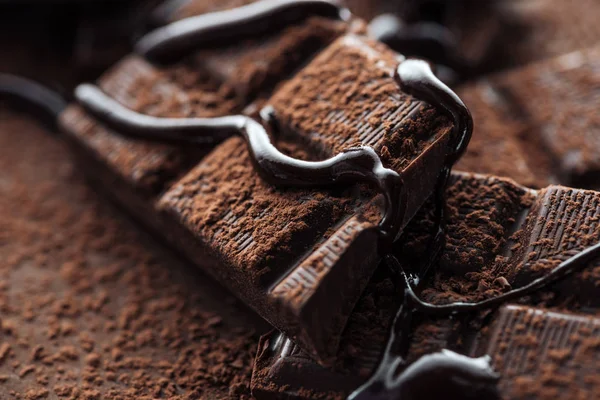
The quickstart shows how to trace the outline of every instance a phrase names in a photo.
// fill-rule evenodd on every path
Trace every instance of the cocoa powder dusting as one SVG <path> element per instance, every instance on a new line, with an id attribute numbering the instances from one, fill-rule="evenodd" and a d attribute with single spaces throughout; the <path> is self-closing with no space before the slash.
<path id="1" fill-rule="evenodd" d="M 0 307 L 1 311 L 0 384 L 6 398 L 42 399 L 55 397 L 95 399 L 186 398 L 249 398 L 249 380 L 257 339 L 253 326 L 263 329 L 256 319 L 206 277 L 176 259 L 138 230 L 87 187 L 69 160 L 69 154 L 64 145 L 21 115 L 2 109 L 0 113 L 0 167 L 4 172 L 0 181 L 0 256 Z"/>
<path id="2" fill-rule="evenodd" d="M 201 242 L 218 254 L 224 264 L 235 270 L 246 271 L 242 276 L 250 277 L 255 283 L 264 283 L 263 279 L 273 278 L 286 271 L 298 256 L 307 252 L 326 231 L 343 217 L 352 214 L 355 201 L 350 197 L 342 197 L 342 191 L 325 191 L 276 188 L 264 181 L 253 167 L 247 146 L 241 138 L 234 137 L 222 143 L 163 197 L 159 204 L 160 208 L 170 213 Z M 227 268 L 223 267 L 215 273 L 227 273 Z M 303 155 L 292 154 L 298 158 Z"/>

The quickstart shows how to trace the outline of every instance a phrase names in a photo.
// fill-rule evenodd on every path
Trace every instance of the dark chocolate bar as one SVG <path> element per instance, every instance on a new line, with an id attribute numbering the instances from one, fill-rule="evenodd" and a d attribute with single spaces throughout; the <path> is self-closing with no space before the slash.
<path id="1" fill-rule="evenodd" d="M 526 0 L 518 0 L 506 2 L 498 2 L 502 11 L 501 22 L 501 30 L 502 34 L 495 46 L 490 61 L 490 66 L 496 70 L 500 67 L 506 67 L 525 64 L 544 59 L 554 57 L 580 49 L 597 45 L 600 34 L 600 28 L 597 23 L 597 16 L 600 11 L 600 4 L 594 0 L 579 0 L 575 6 L 567 1 L 541 0 L 532 1 Z"/>
<path id="2" fill-rule="evenodd" d="M 520 183 L 529 187 L 544 187 L 556 180 L 549 167 L 548 156 L 536 146 L 534 140 L 527 144 L 527 124 L 514 116 L 518 112 L 489 81 L 483 81 L 459 88 L 458 91 L 461 97 L 469 107 L 474 119 L 475 133 L 467 150 L 457 165 L 460 170 L 477 172 L 500 176 L 509 177 Z"/>
<path id="3" fill-rule="evenodd" d="M 549 183 L 556 182 L 577 187 L 598 188 L 600 184 L 597 177 L 600 166 L 595 144 L 598 128 L 595 105 L 598 101 L 598 66 L 600 62 L 600 49 L 597 47 L 579 51 L 498 75 L 483 82 L 458 90 L 472 110 L 476 128 L 473 141 L 459 167 L 474 171 L 508 176 L 522 183 L 528 183 L 535 187 L 542 187 Z M 503 154 L 498 160 L 497 154 Z"/>
<path id="4" fill-rule="evenodd" d="M 560 235 L 575 226 L 588 226 L 593 233 L 598 211 L 595 205 L 600 199 L 600 193 L 579 191 L 553 186 L 538 192 L 524 188 L 509 180 L 467 174 L 455 173 L 447 192 L 449 209 L 448 240 L 433 278 L 420 295 L 429 301 L 442 304 L 457 301 L 477 301 L 525 284 L 536 277 L 535 270 L 546 263 L 556 265 L 553 260 L 565 260 L 583 247 L 599 239 L 600 234 L 585 238 L 580 243 L 572 242 L 573 250 L 566 245 L 571 237 Z M 353 382 L 356 388 L 374 370 L 381 356 L 391 321 L 402 300 L 392 275 L 382 266 L 367 287 L 350 318 L 342 339 L 335 366 L 331 368 L 320 367 L 323 380 L 315 379 L 317 365 L 298 351 L 286 346 L 286 339 L 273 332 L 263 338 L 259 347 L 252 383 L 253 393 L 258 399 L 286 397 L 300 399 L 321 399 L 334 394 L 341 398 L 349 394 L 348 382 Z M 490 320 L 488 312 L 478 315 L 457 315 L 454 319 L 424 316 L 413 331 L 408 360 L 413 362 L 428 354 L 447 349 L 474 356 L 490 355 L 501 373 L 505 371 L 503 354 L 520 358 L 525 347 L 531 356 L 526 357 L 535 371 L 548 371 L 547 379 L 560 379 L 559 372 L 567 368 L 578 376 L 574 382 L 562 382 L 564 389 L 589 393 L 597 386 L 591 381 L 580 387 L 577 382 L 597 372 L 586 363 L 599 357 L 594 331 L 576 328 L 579 343 L 586 343 L 587 358 L 582 367 L 589 370 L 578 374 L 577 357 L 583 352 L 567 353 L 566 347 L 553 358 L 540 360 L 532 354 L 545 351 L 538 341 L 528 341 L 527 330 L 536 335 L 544 333 L 543 326 L 536 323 L 530 328 L 521 324 L 509 325 L 514 332 L 513 337 L 522 337 L 518 351 L 512 351 L 508 342 L 509 331 L 497 330 L 507 325 L 506 310 L 521 309 L 510 305 Z M 578 286 L 598 286 L 594 264 L 577 274 L 571 275 L 528 300 L 530 304 L 545 307 L 552 305 L 561 307 L 563 313 L 580 313 L 598 304 L 575 292 Z M 402 263 L 409 264 L 427 251 L 427 213 L 425 208 L 407 228 L 408 236 L 396 250 Z M 499 386 L 502 396 L 513 398 L 517 393 L 513 388 L 528 371 L 525 366 L 510 364 L 516 369 L 503 376 Z M 531 223 L 547 222 L 544 227 L 563 240 L 546 240 L 532 232 Z M 552 346 L 568 346 L 559 338 L 565 338 L 571 325 L 557 322 Z M 522 262 L 520 256 L 524 251 L 531 257 L 545 257 L 538 264 Z M 562 193 L 580 192 L 581 201 L 567 201 Z M 593 318 L 578 314 L 565 320 L 586 321 L 593 326 Z M 566 218 L 554 217 L 556 213 L 539 210 L 557 208 L 565 212 Z M 524 244 L 536 241 L 546 247 L 545 253 Z M 526 281 L 515 270 L 531 273 Z M 545 315 L 542 311 L 532 309 L 524 312 Z M 574 360 L 566 366 L 562 362 L 566 356 Z M 531 373 L 531 379 L 536 379 L 538 372 Z"/>

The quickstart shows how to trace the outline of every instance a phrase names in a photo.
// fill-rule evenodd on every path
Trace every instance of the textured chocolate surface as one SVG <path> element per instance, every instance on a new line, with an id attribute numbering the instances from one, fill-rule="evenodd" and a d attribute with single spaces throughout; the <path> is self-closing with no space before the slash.
<path id="1" fill-rule="evenodd" d="M 600 4 L 594 0 L 584 0 L 578 1 L 576 7 L 569 0 L 517 0 L 504 2 L 501 5 L 504 11 L 501 41 L 497 45 L 493 61 L 500 60 L 500 65 L 506 67 L 510 65 L 523 64 L 571 52 L 580 49 L 597 45 L 600 32 L 596 17 L 600 11 Z"/>
<path id="2" fill-rule="evenodd" d="M 564 242 L 543 240 L 544 234 L 532 233 L 531 225 L 546 220 L 545 235 L 568 230 L 566 226 L 588 226 L 593 232 L 598 212 L 594 204 L 600 199 L 600 193 L 579 191 L 553 186 L 538 192 L 525 189 L 508 180 L 467 174 L 454 174 L 447 192 L 450 213 L 448 239 L 436 273 L 423 292 L 423 297 L 438 304 L 456 301 L 473 301 L 491 297 L 527 282 L 544 271 L 546 263 L 556 265 L 553 260 L 566 258 L 573 253 L 566 245 L 570 236 L 564 235 Z M 384 344 L 391 320 L 401 299 L 385 268 L 378 271 L 357 304 L 342 338 L 336 366 L 321 376 L 333 373 L 337 376 L 307 386 L 301 380 L 315 375 L 314 366 L 296 353 L 292 360 L 282 356 L 283 347 L 274 346 L 277 335 L 263 336 L 253 375 L 252 387 L 257 398 L 269 398 L 282 393 L 297 398 L 326 398 L 333 392 L 342 397 L 348 393 L 348 387 L 332 384 L 345 375 L 350 380 L 364 380 L 376 365 Z M 544 350 L 537 341 L 528 341 L 530 331 L 534 337 L 540 325 L 534 324 L 531 329 L 519 327 L 513 335 L 522 335 L 520 347 L 511 347 L 506 340 L 493 345 L 489 335 L 499 336 L 494 327 L 505 324 L 501 318 L 484 313 L 480 315 L 458 317 L 452 320 L 445 318 L 423 318 L 414 330 L 408 359 L 415 360 L 423 355 L 446 348 L 472 355 L 485 354 L 486 346 L 501 346 L 490 353 L 501 372 L 504 352 L 521 357 L 522 346 L 526 346 L 533 371 L 515 365 L 500 386 L 503 396 L 511 398 L 529 398 L 530 394 L 523 388 L 516 390 L 519 382 L 534 379 L 544 370 L 548 379 L 554 379 L 553 371 L 569 369 L 574 373 L 579 368 L 576 361 L 564 367 L 561 361 L 570 356 L 564 349 L 563 357 L 545 359 L 545 365 L 532 355 Z M 528 301 L 539 306 L 551 306 L 574 312 L 589 311 L 592 304 L 577 293 L 575 287 L 596 286 L 593 269 L 568 278 Z M 409 268 L 419 255 L 427 252 L 427 214 L 426 210 L 410 224 L 407 240 L 397 249 L 399 258 Z M 593 331 L 581 329 L 577 333 L 581 342 L 587 343 L 586 351 L 574 353 L 586 358 L 586 363 L 598 355 Z M 583 393 L 593 393 L 595 382 L 584 377 L 596 373 L 593 366 L 589 375 L 587 371 L 577 375 L 577 379 L 587 379 L 588 385 L 582 387 Z M 578 393 L 579 383 L 559 381 L 565 393 Z M 579 193 L 580 201 L 565 203 L 563 193 Z M 564 219 L 552 218 L 553 212 L 539 210 L 562 209 L 566 215 Z M 541 263 L 522 263 L 520 256 L 524 252 L 532 259 L 540 259 Z M 584 315 L 573 316 L 575 321 L 592 320 Z M 547 397 L 549 392 L 541 392 L 541 384 L 535 390 Z M 538 247 L 527 247 L 526 243 L 537 243 Z M 514 270 L 528 276 L 524 280 Z M 566 325 L 562 323 L 554 330 L 563 329 Z M 290 368 L 296 376 L 290 376 Z M 552 346 L 567 346 L 563 343 Z"/>
<path id="3" fill-rule="evenodd" d="M 598 379 L 600 355 L 600 319 L 590 316 L 550 311 L 522 306 L 511 305 L 502 308 L 491 327 L 484 352 L 493 355 L 494 365 L 503 377 L 500 385 L 504 398 L 550 398 L 556 396 L 564 396 L 570 398 L 594 398 L 600 389 L 600 380 Z"/>
<path id="4" fill-rule="evenodd" d="M 145 197 L 161 191 L 165 184 L 182 173 L 187 165 L 201 157 L 206 150 L 200 147 L 184 149 L 171 146 L 126 138 L 102 126 L 77 106 L 72 106 L 61 115 L 62 125 L 65 131 L 74 137 L 76 144 L 108 167 L 111 171 Z M 168 72 L 159 70 L 140 58 L 133 56 L 125 59 L 104 76 L 100 82 L 100 86 L 117 101 L 132 109 L 149 115 L 165 117 L 211 117 L 226 114 L 236 109 L 236 103 L 226 100 L 216 89 L 216 85 L 201 74 L 197 74 L 190 71 L 185 75 L 182 70 L 177 75 L 181 84 L 175 83 Z"/>

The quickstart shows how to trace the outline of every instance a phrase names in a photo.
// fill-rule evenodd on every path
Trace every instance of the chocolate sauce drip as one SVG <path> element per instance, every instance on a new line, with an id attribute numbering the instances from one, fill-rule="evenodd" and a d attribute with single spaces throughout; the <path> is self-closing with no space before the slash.
<path id="1" fill-rule="evenodd" d="M 406 365 L 405 359 L 410 341 L 410 327 L 414 312 L 420 312 L 436 315 L 451 315 L 457 313 L 474 312 L 499 306 L 503 303 L 523 297 L 543 288 L 583 268 L 600 256 L 600 242 L 562 262 L 548 274 L 535 280 L 524 286 L 493 298 L 474 303 L 457 302 L 444 305 L 436 305 L 422 301 L 413 290 L 411 280 L 394 256 L 387 256 L 386 261 L 392 270 L 400 276 L 404 283 L 404 302 L 394 319 L 392 331 L 381 361 L 376 371 L 369 380 L 348 398 L 352 400 L 377 399 L 408 399 L 426 397 L 423 393 L 433 385 L 446 397 L 454 390 L 459 390 L 462 399 L 470 395 L 480 399 L 494 399 L 499 398 L 494 386 L 499 377 L 490 367 L 490 357 L 472 358 L 462 356 L 447 350 L 425 356 L 415 362 L 398 374 L 397 370 Z"/>
<path id="2" fill-rule="evenodd" d="M 142 38 L 136 45 L 136 51 L 147 58 L 157 62 L 167 62 L 179 58 L 194 49 L 204 47 L 217 47 L 233 43 L 249 36 L 256 36 L 279 30 L 284 27 L 312 16 L 320 16 L 339 19 L 348 19 L 349 11 L 341 7 L 334 0 L 262 0 L 248 5 L 224 11 L 211 13 L 188 18 L 175 22 L 151 32 Z"/>
<path id="3" fill-rule="evenodd" d="M 418 277 L 412 277 L 415 282 L 424 279 L 445 241 L 445 227 L 446 205 L 445 192 L 452 168 L 465 151 L 471 138 L 473 129 L 473 121 L 469 110 L 459 97 L 446 85 L 437 78 L 426 61 L 413 59 L 409 59 L 401 63 L 396 70 L 395 78 L 402 89 L 419 99 L 427 102 L 448 115 L 453 120 L 453 128 L 450 146 L 451 151 L 447 154 L 444 167 L 440 173 L 434 195 L 436 209 L 435 224 L 437 230 L 432 240 L 432 248 L 439 250 L 434 252 L 421 270 Z"/>
<path id="4" fill-rule="evenodd" d="M 396 172 L 383 166 L 379 157 L 372 148 L 364 146 L 351 148 L 328 159 L 316 162 L 295 159 L 282 153 L 273 145 L 263 124 L 247 116 L 241 115 L 212 118 L 188 118 L 184 119 L 160 118 L 140 114 L 124 107 L 101 91 L 98 87 L 91 85 L 80 85 L 75 92 L 76 98 L 85 109 L 105 124 L 119 132 L 138 138 L 173 141 L 183 143 L 212 141 L 237 133 L 244 137 L 251 153 L 254 165 L 263 178 L 271 184 L 282 186 L 298 186 L 302 187 L 329 186 L 334 184 L 364 182 L 372 184 L 384 195 L 385 204 L 384 215 L 380 224 L 380 230 L 385 242 L 393 240 L 400 230 L 406 204 L 406 195 L 401 176 Z M 272 116 L 272 110 L 266 109 L 261 112 L 264 122 L 269 123 Z"/>
<path id="5" fill-rule="evenodd" d="M 379 157 L 371 147 L 352 148 L 326 160 L 315 162 L 298 160 L 283 154 L 272 145 L 266 129 L 262 124 L 249 117 L 241 115 L 215 118 L 159 118 L 141 114 L 126 108 L 92 85 L 80 85 L 76 90 L 76 98 L 87 110 L 101 121 L 115 130 L 130 136 L 145 139 L 174 142 L 192 143 L 213 142 L 236 133 L 240 134 L 245 138 L 253 157 L 253 162 L 264 179 L 275 185 L 286 186 L 325 186 L 334 184 L 364 182 L 374 184 L 384 196 L 385 206 L 380 228 L 383 249 L 397 238 L 403 221 L 407 194 L 403 189 L 402 179 L 398 173 L 383 166 Z M 436 198 L 440 211 L 440 226 L 443 227 L 443 195 L 451 168 L 466 148 L 472 132 L 472 120 L 469 112 L 458 96 L 434 75 L 427 62 L 416 60 L 406 60 L 397 68 L 396 79 L 403 89 L 432 104 L 450 116 L 454 122 L 450 148 L 445 165 L 438 180 Z M 272 110 L 264 110 L 261 114 L 264 123 L 274 125 Z M 443 233 L 442 227 L 438 236 Z"/>
<path id="6" fill-rule="evenodd" d="M 491 366 L 491 358 L 487 356 L 472 358 L 447 350 L 443 350 L 426 355 L 406 367 L 405 359 L 397 356 L 387 347 L 383 359 L 376 372 L 368 381 L 349 396 L 348 400 L 408 400 L 431 399 L 462 399 L 495 400 L 500 398 L 497 389 L 496 385 L 500 377 Z M 394 325 L 410 326 L 410 322 L 405 320 L 410 311 L 404 314 L 401 310 Z M 400 339 L 393 337 L 388 344 L 388 347 Z"/>
<path id="7" fill-rule="evenodd" d="M 436 77 L 430 66 L 426 61 L 414 59 L 410 59 L 400 63 L 397 69 L 395 77 L 400 86 L 403 90 L 443 111 L 452 118 L 454 124 L 453 128 L 451 150 L 446 159 L 446 167 L 451 168 L 454 163 L 460 158 L 466 149 L 471 138 L 473 129 L 473 119 L 468 109 L 461 99 L 447 86 Z"/>
<path id="8" fill-rule="evenodd" d="M 18 106 L 24 107 L 28 110 L 30 110 L 41 120 L 52 128 L 56 128 L 56 122 L 61 112 L 66 108 L 67 104 L 65 100 L 57 93 L 33 81 L 20 77 L 12 75 L 0 73 L 0 97 L 4 97 Z"/>

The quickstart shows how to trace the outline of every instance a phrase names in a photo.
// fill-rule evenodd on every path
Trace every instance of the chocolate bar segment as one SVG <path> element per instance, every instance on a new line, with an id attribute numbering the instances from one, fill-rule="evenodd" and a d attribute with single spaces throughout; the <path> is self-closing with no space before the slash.
<path id="1" fill-rule="evenodd" d="M 547 195 L 563 188 L 551 187 L 538 192 L 524 188 L 509 180 L 470 174 L 454 173 L 448 190 L 449 220 L 448 240 L 435 274 L 421 294 L 424 299 L 440 304 L 456 301 L 470 302 L 495 296 L 523 284 L 510 273 L 516 265 L 525 270 L 532 270 L 533 264 L 519 263 L 511 253 L 522 249 L 535 258 L 538 249 L 526 247 L 520 238 L 528 231 L 529 219 L 538 215 L 539 204 L 550 202 L 548 207 L 565 211 L 565 221 L 593 228 L 595 203 L 591 198 L 600 199 L 599 193 L 587 191 L 588 199 L 581 197 L 568 202 L 578 214 L 564 210 L 563 196 Z M 474 356 L 490 354 L 500 373 L 511 367 L 517 369 L 504 374 L 499 389 L 505 398 L 521 398 L 513 388 L 528 378 L 528 366 L 516 365 L 526 356 L 528 365 L 534 363 L 534 380 L 544 372 L 546 379 L 559 379 L 562 370 L 579 371 L 577 357 L 588 357 L 583 366 L 599 357 L 595 330 L 584 329 L 568 321 L 590 321 L 595 319 L 583 315 L 563 316 L 591 304 L 569 302 L 575 287 L 581 285 L 583 275 L 592 285 L 594 272 L 588 268 L 581 276 L 570 275 L 557 285 L 571 287 L 571 292 L 559 291 L 555 297 L 535 296 L 530 301 L 533 305 L 544 306 L 548 301 L 562 307 L 557 323 L 538 321 L 545 318 L 531 318 L 519 324 L 507 324 L 504 317 L 506 311 L 518 306 L 505 307 L 498 316 L 480 315 L 457 315 L 454 319 L 422 316 L 413 330 L 408 359 L 412 362 L 427 354 L 447 349 Z M 392 277 L 385 268 L 380 268 L 367 287 L 350 318 L 342 339 L 335 366 L 322 371 L 323 376 L 336 373 L 329 383 L 345 377 L 357 386 L 367 378 L 376 365 L 383 349 L 391 321 L 402 299 Z M 265 343 L 275 344 L 275 336 L 263 338 L 253 374 L 252 389 L 257 398 L 275 398 L 286 395 L 296 399 L 319 399 L 335 393 L 340 397 L 347 396 L 350 390 L 345 386 L 324 386 L 322 390 L 304 390 L 303 379 L 315 375 L 316 364 L 312 364 L 303 356 L 288 357 L 281 347 L 266 347 Z M 407 227 L 405 239 L 396 250 L 400 261 L 409 269 L 413 259 L 428 252 L 426 236 L 429 214 L 425 208 Z M 541 361 L 532 354 L 544 354 L 542 333 L 547 331 L 546 326 L 554 326 L 555 335 L 548 333 L 552 351 L 544 353 L 553 355 Z M 571 345 L 564 336 L 577 337 L 585 350 L 575 350 L 575 357 L 567 350 Z M 564 246 L 554 245 L 556 258 L 565 259 L 575 254 Z M 553 235 L 560 235 L 562 223 L 554 223 L 549 212 L 544 214 L 549 226 L 557 228 Z M 538 236 L 537 243 L 547 246 L 550 241 Z M 510 347 L 510 337 L 520 341 L 518 347 Z M 515 359 L 504 366 L 505 354 Z M 590 380 L 585 371 L 576 378 Z M 536 315 L 546 313 L 534 308 L 532 313 Z M 596 383 L 590 382 L 585 390 L 590 390 Z M 576 383 L 564 386 L 577 389 Z M 563 189 L 571 193 L 577 190 Z M 473 262 L 478 268 L 470 268 Z M 522 351 L 532 355 L 523 356 Z"/>
<path id="2" fill-rule="evenodd" d="M 600 46 L 564 55 L 543 63 L 535 64 L 507 74 L 499 80 L 498 85 L 523 112 L 530 127 L 529 135 L 533 135 L 544 144 L 558 168 L 557 173 L 561 183 L 592 188 L 600 188 L 600 182 L 597 177 L 600 170 L 600 157 L 598 153 L 597 137 L 600 127 L 598 120 L 597 105 L 600 99 Z M 539 101 L 533 99 L 545 99 Z"/>
<path id="3" fill-rule="evenodd" d="M 160 200 L 158 206 L 167 215 L 162 218 L 173 222 L 166 232 L 175 232 L 170 238 L 195 263 L 210 273 L 275 326 L 287 332 L 317 357 L 325 361 L 337 347 L 340 334 L 354 303 L 378 259 L 377 251 L 379 214 L 376 208 L 370 218 L 357 212 L 363 202 L 355 199 L 357 191 L 281 189 L 265 182 L 255 170 L 246 145 L 241 138 L 232 138 L 217 147 L 196 167 L 170 189 Z M 299 146 L 288 146 L 291 155 L 299 155 Z"/>
<path id="4" fill-rule="evenodd" d="M 600 62 L 600 47 L 583 50 L 501 74 L 482 82 L 462 88 L 458 91 L 472 111 L 476 129 L 472 144 L 459 167 L 478 172 L 499 174 L 536 187 L 543 187 L 556 182 L 567 185 L 594 189 L 599 187 L 597 176 L 600 166 L 595 144 L 598 128 L 595 105 L 598 101 L 598 66 Z M 499 152 L 503 157 L 496 157 Z"/>
<path id="5" fill-rule="evenodd" d="M 600 241 L 600 196 L 597 192 L 574 189 L 558 186 L 551 186 L 541 191 L 522 228 L 515 235 L 515 240 L 518 244 L 509 261 L 513 269 L 512 273 L 516 285 L 521 285 L 545 274 L 561 262 L 590 246 Z M 600 282 L 598 273 L 600 269 L 600 261 L 597 261 L 581 272 L 558 284 L 554 290 L 558 290 L 560 297 L 577 299 L 581 306 L 599 307 L 600 303 L 597 293 Z"/>
<path id="6" fill-rule="evenodd" d="M 499 62 L 505 67 L 525 64 L 557 56 L 577 50 L 596 45 L 600 34 L 600 27 L 597 23 L 597 16 L 600 11 L 600 4 L 594 0 L 579 0 L 576 5 L 567 1 L 541 0 L 532 1 L 526 0 L 515 0 L 517 1 L 501 2 L 502 18 L 502 25 L 501 30 L 503 34 L 495 47 L 492 62 L 496 64 L 496 70 Z"/>
<path id="7" fill-rule="evenodd" d="M 155 116 L 168 117 L 214 117 L 239 113 L 258 97 L 267 96 L 277 84 L 298 68 L 317 51 L 325 46 L 346 29 L 347 25 L 341 21 L 322 19 L 315 21 L 309 19 L 305 24 L 301 23 L 267 37 L 254 39 L 252 46 L 215 49 L 198 53 L 167 67 L 160 68 L 134 56 L 128 57 L 106 74 L 100 81 L 101 88 L 120 103 L 133 110 Z M 61 118 L 65 131 L 75 139 L 76 149 L 87 153 L 91 150 L 94 160 L 99 162 L 93 168 L 103 175 L 105 184 L 114 184 L 117 180 L 132 185 L 135 189 L 129 198 L 147 197 L 163 190 L 174 178 L 183 174 L 206 153 L 207 147 L 166 146 L 122 137 L 122 132 L 112 132 L 73 105 Z M 111 165 L 111 171 L 103 171 L 102 164 Z M 124 186 L 120 192 L 131 192 Z M 87 159 L 90 154 L 84 154 L 83 159 Z"/>
<path id="8" fill-rule="evenodd" d="M 547 155 L 531 146 L 523 140 L 528 134 L 527 123 L 514 116 L 516 112 L 509 101 L 503 98 L 502 93 L 486 80 L 475 84 L 471 84 L 458 89 L 458 93 L 472 113 L 474 122 L 474 133 L 466 152 L 456 166 L 458 170 L 475 172 L 511 178 L 525 186 L 535 188 L 544 187 L 556 180 L 550 168 Z"/>
<path id="9" fill-rule="evenodd" d="M 522 306 L 510 305 L 501 309 L 491 328 L 487 346 L 485 352 L 493 357 L 495 367 L 503 376 L 499 385 L 505 398 L 519 399 L 560 397 L 565 396 L 571 398 L 594 398 L 600 389 L 598 377 L 600 361 L 599 341 L 600 333 L 600 319 L 593 316 L 577 315 Z"/>
<path id="10" fill-rule="evenodd" d="M 393 78 L 394 72 L 401 58 L 381 44 L 352 35 L 348 35 L 339 39 L 319 55 L 315 60 L 281 88 L 268 103 L 274 108 L 282 134 L 297 138 L 324 157 L 334 155 L 346 149 L 359 146 L 370 146 L 381 155 L 384 165 L 402 174 L 406 191 L 410 193 L 404 223 L 411 219 L 429 193 L 433 190 L 438 175 L 444 164 L 449 141 L 447 119 L 431 106 L 401 92 Z"/>
<path id="11" fill-rule="evenodd" d="M 160 200 L 159 207 L 174 219 L 186 242 L 181 246 L 200 266 L 208 253 L 218 261 L 207 268 L 266 319 L 322 362 L 327 363 L 335 351 L 348 315 L 379 261 L 377 250 L 379 213 L 370 206 L 373 196 L 364 192 L 362 201 L 356 201 L 356 194 L 338 190 L 284 190 L 265 183 L 253 167 L 242 140 L 234 138 L 218 147 L 190 173 L 171 188 Z M 296 75 L 266 103 L 272 106 L 281 138 L 278 145 L 294 154 L 300 149 L 319 158 L 325 158 L 361 144 L 372 145 L 376 152 L 384 155 L 384 163 L 402 174 L 408 196 L 406 214 L 400 226 L 405 225 L 433 190 L 449 150 L 451 124 L 439 112 L 401 91 L 392 74 L 401 58 L 384 46 L 350 35 L 339 39 Z M 314 101 L 314 86 L 327 87 L 318 103 Z M 339 69 L 341 65 L 350 69 L 340 78 Z"/>

